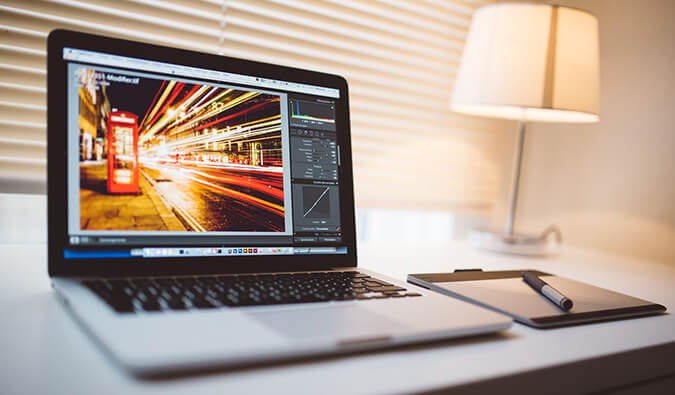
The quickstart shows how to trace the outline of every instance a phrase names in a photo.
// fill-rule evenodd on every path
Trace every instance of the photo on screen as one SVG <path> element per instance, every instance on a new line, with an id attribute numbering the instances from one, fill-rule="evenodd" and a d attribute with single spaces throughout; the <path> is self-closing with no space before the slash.
<path id="1" fill-rule="evenodd" d="M 80 230 L 202 232 L 285 232 L 284 183 L 280 95 L 166 79 L 115 73 L 82 66 L 77 69 L 78 99 L 80 215 Z"/>

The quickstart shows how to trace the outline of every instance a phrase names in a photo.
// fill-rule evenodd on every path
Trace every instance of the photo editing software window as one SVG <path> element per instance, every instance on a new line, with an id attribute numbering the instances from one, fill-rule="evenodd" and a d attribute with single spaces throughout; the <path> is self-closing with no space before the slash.
<path id="1" fill-rule="evenodd" d="M 341 93 L 337 89 L 184 66 L 65 47 L 63 56 L 67 63 L 68 241 L 64 258 L 139 258 L 252 255 L 347 254 L 340 218 L 338 173 L 339 159 L 336 124 L 336 101 Z"/>

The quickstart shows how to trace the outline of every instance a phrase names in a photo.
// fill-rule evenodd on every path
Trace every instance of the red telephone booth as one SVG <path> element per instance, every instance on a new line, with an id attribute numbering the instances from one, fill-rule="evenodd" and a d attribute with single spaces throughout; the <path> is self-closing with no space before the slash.
<path id="1" fill-rule="evenodd" d="M 108 165 L 108 170 L 107 189 L 109 193 L 139 193 L 138 143 L 138 133 L 137 116 L 129 112 L 117 111 L 108 113 L 107 155 Z"/>

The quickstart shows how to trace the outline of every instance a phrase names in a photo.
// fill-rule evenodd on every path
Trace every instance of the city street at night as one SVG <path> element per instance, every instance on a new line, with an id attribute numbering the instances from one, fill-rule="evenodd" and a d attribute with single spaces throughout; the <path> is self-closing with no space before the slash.
<path id="1" fill-rule="evenodd" d="M 279 231 L 284 230 L 282 172 L 271 172 L 260 169 L 248 169 L 244 167 L 202 166 L 195 164 L 159 164 L 151 167 L 147 165 L 141 169 L 153 183 L 155 189 L 169 206 L 182 220 L 188 229 L 199 231 L 213 231 L 225 229 L 233 231 Z"/>
<path id="2" fill-rule="evenodd" d="M 190 231 L 285 232 L 285 221 L 280 99 L 277 95 L 156 78 L 138 77 L 81 68 L 79 72 L 80 122 L 81 227 L 85 230 L 169 230 Z M 115 216 L 119 212 L 109 209 L 135 197 L 147 196 L 149 200 L 137 199 L 138 208 L 150 200 L 155 205 L 154 211 L 146 207 L 134 216 Z M 151 221 L 152 215 L 174 218 L 169 225 L 164 221 Z"/>

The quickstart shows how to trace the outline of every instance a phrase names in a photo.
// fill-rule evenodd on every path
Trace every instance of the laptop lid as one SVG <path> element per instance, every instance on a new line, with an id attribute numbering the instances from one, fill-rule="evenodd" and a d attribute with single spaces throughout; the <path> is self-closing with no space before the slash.
<path id="1" fill-rule="evenodd" d="M 50 275 L 66 276 L 113 275 L 158 275 L 309 270 L 356 266 L 354 209 L 347 84 L 340 76 L 57 29 L 48 38 L 48 234 Z"/>

